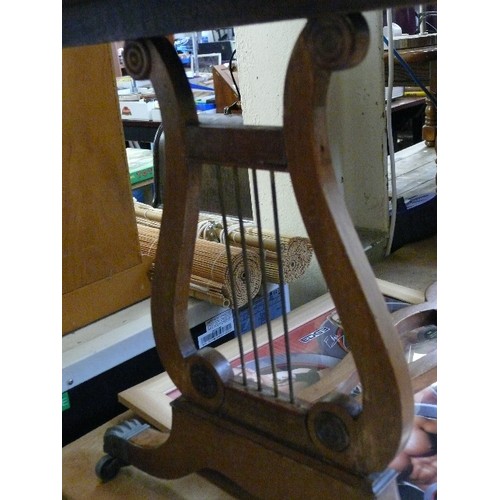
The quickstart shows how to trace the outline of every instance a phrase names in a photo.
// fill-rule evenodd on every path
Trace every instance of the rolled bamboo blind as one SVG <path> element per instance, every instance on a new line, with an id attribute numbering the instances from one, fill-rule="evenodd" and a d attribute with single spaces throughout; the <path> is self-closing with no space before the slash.
<path id="1" fill-rule="evenodd" d="M 246 265 L 244 258 L 243 249 L 236 247 L 230 247 L 231 262 L 228 261 L 226 246 L 221 243 L 198 239 L 195 245 L 190 286 L 190 296 L 226 307 L 240 307 L 246 304 L 257 295 L 261 285 L 262 277 L 260 269 L 258 253 L 252 249 L 246 250 Z M 159 227 L 155 227 L 156 222 L 147 220 L 145 225 L 142 218 L 138 218 L 138 233 L 142 253 L 155 259 L 159 236 Z"/>
<path id="2" fill-rule="evenodd" d="M 279 246 L 281 257 L 281 268 L 284 283 L 289 283 L 297 280 L 305 274 L 312 260 L 313 250 L 308 238 L 296 236 L 281 235 Z M 265 252 L 265 272 L 267 281 L 273 283 L 280 283 L 280 264 L 278 258 L 278 243 L 274 232 L 267 230 L 262 230 L 261 235 Z M 224 243 L 224 235 L 222 219 L 220 215 L 211 213 L 199 213 L 198 239 L 220 243 Z M 142 203 L 135 202 L 135 210 L 138 223 L 147 226 L 159 228 L 163 211 Z M 244 226 L 244 235 L 246 247 L 259 252 L 259 231 L 252 221 L 245 221 Z M 239 221 L 233 218 L 227 218 L 229 244 L 233 247 L 241 247 L 242 238 Z"/>
<path id="3" fill-rule="evenodd" d="M 295 236 L 281 235 L 279 245 L 281 253 L 281 266 L 284 282 L 289 283 L 297 280 L 305 274 L 312 260 L 313 249 L 308 238 Z M 263 246 L 265 251 L 265 266 L 266 278 L 268 282 L 279 283 L 280 279 L 278 253 L 278 243 L 274 232 L 262 229 L 261 234 Z M 215 241 L 224 242 L 223 225 L 219 216 L 211 214 L 200 214 L 198 229 L 199 238 Z M 260 246 L 259 239 L 259 230 L 251 221 L 244 223 L 244 236 L 246 245 L 257 250 Z M 240 226 L 236 219 L 228 219 L 228 236 L 230 244 L 234 246 L 240 246 L 242 241 Z"/>
<path id="4" fill-rule="evenodd" d="M 281 236 L 280 240 L 281 258 L 281 266 L 284 282 L 289 283 L 297 280 L 303 276 L 310 264 L 312 257 L 312 247 L 308 239 L 303 237 Z M 280 283 L 279 264 L 277 249 L 278 242 L 276 241 L 274 233 L 267 231 L 262 231 L 262 237 L 265 250 L 265 259 L 266 277 L 268 281 L 275 283 Z M 252 247 L 259 248 L 259 238 L 258 229 L 254 226 L 248 226 L 244 228 L 246 244 Z M 239 228 L 231 231 L 228 236 L 232 245 L 240 245 L 242 240 Z"/>
<path id="5" fill-rule="evenodd" d="M 149 205 L 140 202 L 134 201 L 134 205 L 136 216 L 150 221 L 154 221 L 160 223 L 162 218 L 163 210 L 161 209 L 155 208 Z"/>

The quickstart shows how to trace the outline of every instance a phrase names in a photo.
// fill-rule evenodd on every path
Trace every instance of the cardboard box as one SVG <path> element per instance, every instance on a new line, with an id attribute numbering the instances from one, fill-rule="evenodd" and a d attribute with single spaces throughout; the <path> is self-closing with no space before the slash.
<path id="1" fill-rule="evenodd" d="M 134 148 L 126 148 L 127 157 L 130 177 L 130 182 L 133 188 L 137 184 L 153 179 L 154 173 L 153 151 L 148 149 Z"/>
<path id="2" fill-rule="evenodd" d="M 158 102 L 156 101 L 155 100 L 153 110 L 152 108 L 150 118 L 152 121 L 161 122 L 161 114 Z"/>
<path id="3" fill-rule="evenodd" d="M 119 99 L 120 114 L 122 119 L 133 120 L 150 120 L 151 115 L 151 111 L 154 109 L 155 105 L 154 101 L 149 101 L 147 102 L 143 100 L 136 101 Z"/>
<path id="4" fill-rule="evenodd" d="M 191 334 L 197 348 L 200 349 L 207 346 L 214 347 L 235 338 L 235 312 L 231 309 L 226 309 L 215 316 L 196 326 L 191 329 Z M 280 286 L 276 284 L 267 286 L 267 294 L 269 305 L 269 309 L 270 321 L 282 315 Z M 263 325 L 266 321 L 265 301 L 261 291 L 252 301 L 253 308 L 254 328 Z M 248 306 L 244 306 L 238 310 L 241 329 L 243 335 L 251 330 L 250 319 L 250 314 Z M 287 313 L 290 312 L 289 290 L 287 283 L 284 287 L 285 301 L 285 309 Z"/>

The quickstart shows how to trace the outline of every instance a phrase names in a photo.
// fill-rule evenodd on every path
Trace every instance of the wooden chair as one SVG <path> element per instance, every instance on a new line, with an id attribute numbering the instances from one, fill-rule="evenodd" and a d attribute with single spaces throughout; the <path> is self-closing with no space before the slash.
<path id="1" fill-rule="evenodd" d="M 195 471 L 211 472 L 211 477 L 224 476 L 254 498 L 397 498 L 396 473 L 387 466 L 404 446 L 412 428 L 414 389 L 435 376 L 435 358 L 429 366 L 408 367 L 403 347 L 417 326 L 435 319 L 435 294 L 430 294 L 428 302 L 393 317 L 387 307 L 350 218 L 332 168 L 326 131 L 326 95 L 331 73 L 357 65 L 366 54 L 369 36 L 361 9 L 382 7 L 385 2 L 352 2 L 348 3 L 316 2 L 282 1 L 273 3 L 248 2 L 240 7 L 228 2 L 208 2 L 206 24 L 215 26 L 302 17 L 309 19 L 293 50 L 285 81 L 284 127 L 245 126 L 230 115 L 205 120 L 198 116 L 186 76 L 172 45 L 161 36 L 138 37 L 125 45 L 124 57 L 128 73 L 138 79 L 151 78 L 160 104 L 165 131 L 167 160 L 163 218 L 152 286 L 151 309 L 156 346 L 163 365 L 182 395 L 172 403 L 173 421 L 171 433 L 160 432 L 136 420 L 109 429 L 104 440 L 105 459 L 97 467 L 102 479 L 110 479 L 123 465 L 131 465 L 157 477 L 177 478 Z M 276 236 L 279 240 L 278 208 L 275 197 L 275 176 L 289 174 L 307 231 L 350 344 L 350 352 L 324 384 L 319 396 L 303 397 L 294 385 L 290 358 L 285 361 L 288 383 L 283 391 L 278 385 L 273 371 L 271 386 L 264 384 L 259 373 L 257 345 L 251 333 L 239 336 L 237 310 L 235 327 L 240 346 L 242 373 L 236 373 L 228 360 L 213 348 L 196 349 L 188 327 L 187 308 L 191 267 L 197 228 L 202 164 L 217 164 L 217 174 L 228 168 L 236 180 L 249 169 L 257 205 L 262 176 L 256 174 L 264 171 L 272 190 Z M 183 32 L 184 14 L 172 12 L 165 32 Z M 245 370 L 246 342 L 255 356 L 255 380 Z M 224 218 L 228 186 L 219 184 L 220 211 Z M 74 18 L 78 5 L 68 1 L 68 10 Z M 351 389 L 361 382 L 361 396 L 354 396 Z M 282 319 L 285 343 L 288 335 L 285 314 Z M 124 39 L 121 32 L 108 36 Z M 259 210 L 255 221 L 261 227 Z"/>

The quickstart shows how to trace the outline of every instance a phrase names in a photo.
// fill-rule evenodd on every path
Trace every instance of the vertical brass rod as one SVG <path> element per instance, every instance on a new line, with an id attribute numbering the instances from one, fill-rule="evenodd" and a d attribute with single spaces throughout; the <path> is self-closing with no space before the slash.
<path id="1" fill-rule="evenodd" d="M 272 195 L 273 214 L 276 239 L 276 249 L 278 265 L 281 308 L 284 332 L 284 336 L 286 355 L 286 361 L 288 373 L 289 389 L 289 397 L 290 403 L 294 404 L 295 400 L 293 385 L 293 377 L 291 361 L 290 346 L 288 326 L 284 288 L 284 279 L 282 262 L 281 241 L 279 226 L 279 222 L 278 209 L 275 178 L 274 171 L 270 169 L 270 180 Z"/>
<path id="2" fill-rule="evenodd" d="M 254 196 L 256 211 L 256 220 L 258 232 L 260 262 L 262 273 L 262 284 L 264 291 L 264 300 L 265 314 L 268 336 L 270 358 L 273 380 L 273 389 L 275 397 L 278 397 L 278 387 L 276 367 L 270 314 L 269 301 L 267 290 L 267 284 L 265 258 L 265 251 L 262 232 L 260 205 L 258 183 L 256 169 L 252 169 L 252 175 Z"/>
<path id="3" fill-rule="evenodd" d="M 230 246 L 228 235 L 228 230 L 225 205 L 223 188 L 222 185 L 221 168 L 218 164 L 216 168 L 216 173 L 218 189 L 218 194 L 221 214 L 222 218 L 225 244 L 227 257 L 232 299 L 233 303 L 234 317 L 235 335 L 238 340 L 239 352 L 243 385 L 247 386 L 246 370 L 244 360 L 244 352 L 241 334 L 239 311 L 237 305 L 237 301 L 235 283 Z"/>
<path id="4" fill-rule="evenodd" d="M 250 285 L 250 276 L 248 264 L 248 256 L 242 212 L 239 176 L 239 171 L 238 167 L 233 167 L 233 174 L 235 193 L 237 206 L 238 218 L 241 236 L 241 246 L 242 250 L 245 275 L 245 281 L 248 301 L 247 306 L 249 315 L 251 334 L 255 365 L 255 370 L 257 381 L 257 386 L 258 392 L 262 390 L 261 374 L 260 369 L 260 362 L 258 354 L 254 317 L 253 302 Z"/>

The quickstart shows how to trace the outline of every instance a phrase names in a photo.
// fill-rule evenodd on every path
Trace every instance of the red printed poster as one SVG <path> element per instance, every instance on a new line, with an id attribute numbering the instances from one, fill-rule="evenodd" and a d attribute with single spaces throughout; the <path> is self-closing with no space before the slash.
<path id="1" fill-rule="evenodd" d="M 271 391 L 276 384 L 280 397 L 286 397 L 290 390 L 291 384 L 295 394 L 321 380 L 321 371 L 336 366 L 349 351 L 348 341 L 336 310 L 332 309 L 289 331 L 288 336 L 282 335 L 256 348 L 252 348 L 251 331 L 242 336 L 245 346 L 243 358 L 244 370 L 241 357 L 234 358 L 231 363 L 236 380 L 254 386 L 259 379 L 263 389 Z M 437 384 L 433 384 L 415 395 L 415 415 L 413 431 L 405 448 L 393 461 L 389 466 L 398 472 L 398 487 L 401 500 L 433 500 L 437 498 Z M 436 349 L 437 329 L 435 325 L 429 325 L 425 331 L 425 340 L 411 345 L 405 351 L 409 363 Z M 398 300 L 386 297 L 387 306 L 391 313 L 409 304 Z M 172 400 L 180 394 L 176 389 L 167 394 Z M 362 387 L 356 386 L 355 391 L 362 391 Z"/>

